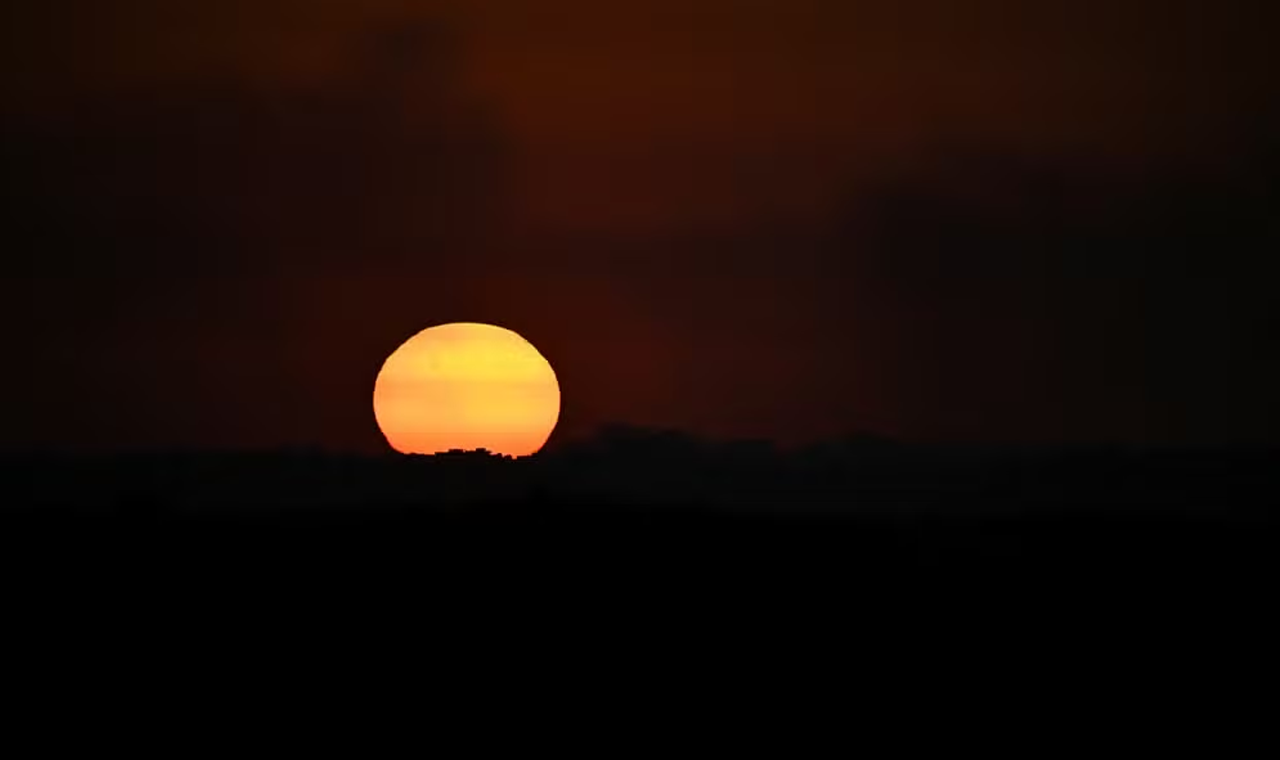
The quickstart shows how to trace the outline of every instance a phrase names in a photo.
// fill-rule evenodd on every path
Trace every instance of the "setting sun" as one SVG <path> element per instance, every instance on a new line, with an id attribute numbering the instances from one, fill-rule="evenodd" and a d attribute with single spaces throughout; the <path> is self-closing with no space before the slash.
<path id="1" fill-rule="evenodd" d="M 536 348 L 516 333 L 490 324 L 454 323 L 423 330 L 398 348 L 385 362 L 375 382 L 373 406 L 377 423 L 392 447 L 403 453 L 433 454 L 453 449 L 484 449 L 500 454 L 523 456 L 537 452 L 546 442 L 559 419 L 560 393 L 554 370 Z"/>

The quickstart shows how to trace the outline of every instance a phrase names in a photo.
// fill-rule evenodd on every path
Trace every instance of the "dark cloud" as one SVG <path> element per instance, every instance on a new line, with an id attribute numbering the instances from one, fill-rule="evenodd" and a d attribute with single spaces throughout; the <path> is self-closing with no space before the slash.
<path id="1" fill-rule="evenodd" d="M 235 81 L 72 101 L 36 119 L 9 119 L 0 138 L 5 173 L 3 219 L 11 273 L 234 273 L 248 267 L 372 265 L 450 249 L 461 251 L 491 215 L 502 214 L 502 146 L 499 135 L 447 75 L 449 60 L 431 45 L 446 38 L 420 26 L 393 29 L 376 39 L 345 80 L 314 89 L 263 88 Z"/>
<path id="2" fill-rule="evenodd" d="M 1275 341 L 1279 311 L 1269 295 L 1280 281 L 1280 165 L 1269 145 L 1254 145 L 1209 166 L 1168 165 L 1132 174 L 1115 167 L 1013 157 L 996 151 L 966 152 L 901 179 L 896 185 L 861 192 L 838 244 L 825 253 L 827 265 L 891 294 L 904 310 L 902 344 L 914 347 L 919 362 L 911 376 L 924 380 L 921 396 L 946 400 L 933 414 L 974 413 L 961 427 L 970 435 L 1017 421 L 1001 407 L 1034 396 L 1021 420 L 1032 427 L 1121 437 L 1214 440 L 1270 436 L 1280 412 L 1271 390 L 1280 380 L 1280 360 L 1266 347 Z"/>

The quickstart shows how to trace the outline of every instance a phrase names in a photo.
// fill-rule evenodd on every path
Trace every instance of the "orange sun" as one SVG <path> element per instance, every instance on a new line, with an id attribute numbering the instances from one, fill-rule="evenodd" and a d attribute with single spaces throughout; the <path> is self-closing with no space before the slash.
<path id="1" fill-rule="evenodd" d="M 384 363 L 375 384 L 373 404 L 376 422 L 392 447 L 403 453 L 433 454 L 454 449 L 486 449 L 495 453 L 521 457 L 537 452 L 546 442 L 559 419 L 560 393 L 554 370 L 536 348 L 516 333 L 490 324 L 454 323 L 423 330 L 398 348 Z"/>

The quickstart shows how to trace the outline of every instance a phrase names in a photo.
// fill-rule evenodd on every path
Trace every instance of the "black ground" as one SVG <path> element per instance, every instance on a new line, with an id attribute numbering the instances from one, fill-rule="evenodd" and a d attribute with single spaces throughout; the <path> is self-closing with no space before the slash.
<path id="1" fill-rule="evenodd" d="M 703 673 L 723 696 L 759 694 L 763 683 L 823 683 L 846 694 L 870 687 L 876 701 L 901 717 L 949 687 L 945 710 L 965 709 L 999 675 L 1005 706 L 1035 713 L 1024 692 L 1073 702 L 1067 683 L 1089 690 L 1088 704 L 1130 709 L 1118 686 L 1131 673 L 1146 693 L 1215 702 L 1230 678 L 1264 679 L 1274 647 L 1271 611 L 1280 556 L 1275 506 L 1280 483 L 1276 452 L 1235 450 L 962 450 L 905 446 L 864 438 L 787 454 L 761 444 L 710 446 L 669 434 L 616 430 L 593 443 L 522 461 L 469 453 L 439 457 L 340 457 L 311 452 L 252 454 L 169 453 L 110 457 L 11 456 L 2 464 L 6 502 L 0 534 L 5 622 L 11 660 L 40 674 L 31 683 L 51 684 L 46 668 L 78 668 L 72 684 L 105 667 L 112 691 L 146 668 L 185 692 L 219 682 L 239 699 L 272 701 L 235 685 L 264 682 L 264 673 L 286 672 L 291 692 L 331 693 L 335 683 L 388 683 L 444 697 L 459 710 L 512 698 L 520 711 L 555 709 L 551 693 L 572 678 L 580 705 L 606 693 L 703 707 L 690 687 Z M 769 686 L 771 704 L 793 699 Z M 805 696 L 833 706 L 822 690 Z"/>
<path id="2" fill-rule="evenodd" d="M 777 452 L 766 444 L 746 443 L 711 446 L 673 434 L 616 429 L 591 443 L 520 461 L 474 453 L 429 457 L 346 458 L 313 452 L 247 454 L 173 453 L 107 457 L 11 456 L 2 464 L 9 557 L 45 550 L 63 555 L 66 572 L 90 566 L 106 571 L 128 566 L 161 576 L 181 565 L 205 575 L 308 572 L 350 578 L 385 571 L 399 583 L 415 578 L 515 583 L 549 574 L 571 583 L 670 585 L 715 580 L 729 586 L 804 580 L 800 590 L 885 578 L 884 583 L 936 582 L 980 572 L 1002 581 L 1147 577 L 1167 583 L 1234 579 L 1260 584 L 1279 562 L 1276 522 L 1280 475 L 1276 453 L 1262 450 L 1030 449 L 911 447 L 873 439 L 854 439 L 801 451 Z"/>

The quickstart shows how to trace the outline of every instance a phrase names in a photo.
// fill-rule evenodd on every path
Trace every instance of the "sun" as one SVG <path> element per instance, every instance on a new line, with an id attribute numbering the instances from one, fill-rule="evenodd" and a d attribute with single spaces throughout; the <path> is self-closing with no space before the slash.
<path id="1" fill-rule="evenodd" d="M 401 453 L 432 454 L 455 449 L 486 449 L 497 454 L 524 456 L 537 452 L 545 444 L 559 419 L 560 389 L 553 368 L 534 346 L 513 331 L 487 324 L 455 323 L 431 327 L 413 336 L 386 359 L 375 381 L 373 404 L 377 424 L 392 447 Z"/>

